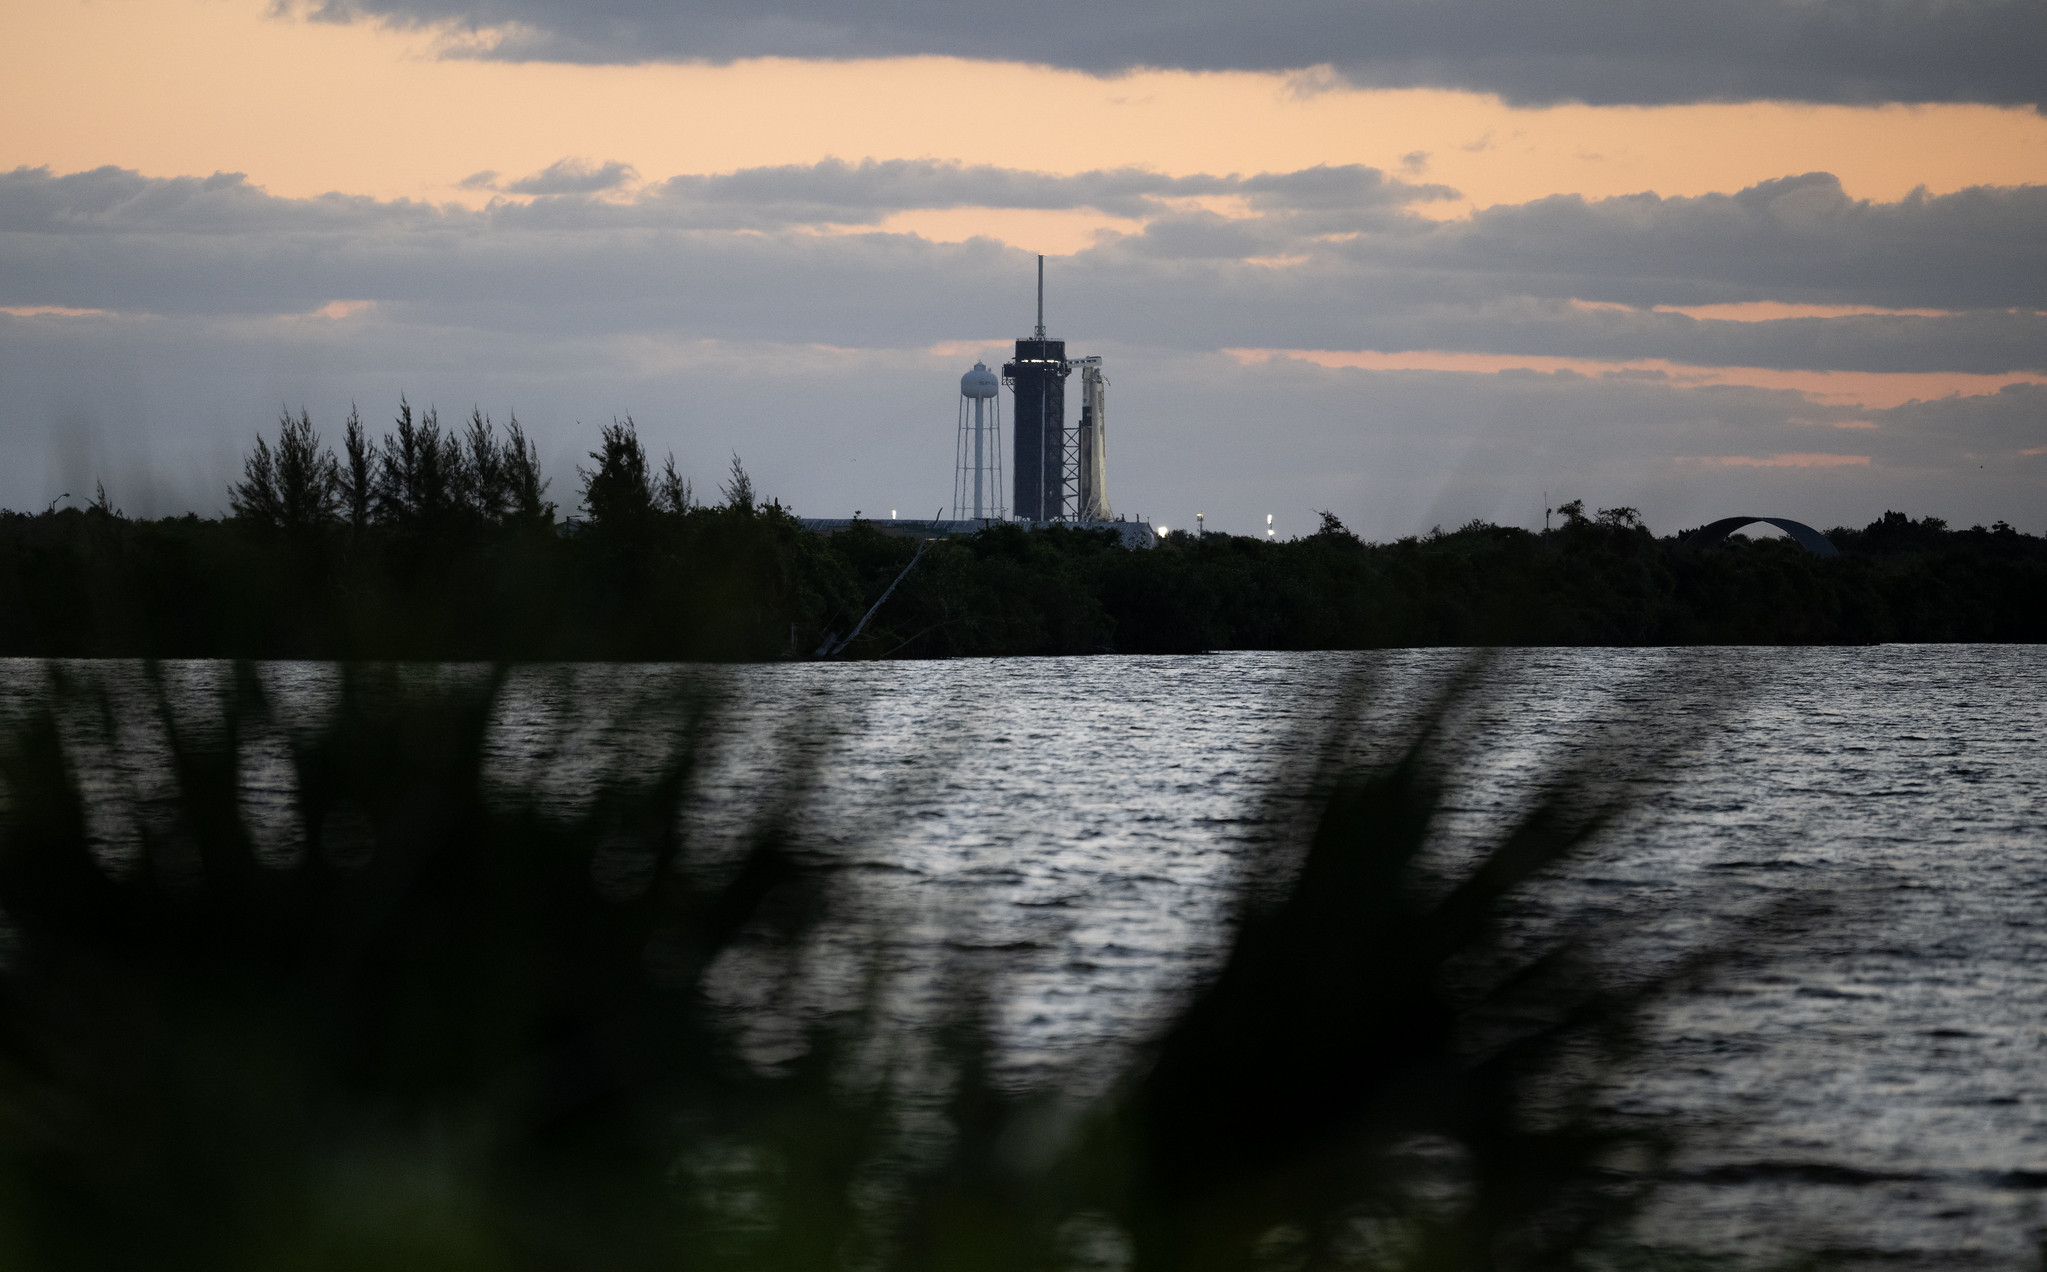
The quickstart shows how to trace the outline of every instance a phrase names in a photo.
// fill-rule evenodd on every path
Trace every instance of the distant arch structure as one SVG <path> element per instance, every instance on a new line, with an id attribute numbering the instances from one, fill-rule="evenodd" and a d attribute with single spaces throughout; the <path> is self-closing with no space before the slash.
<path id="1" fill-rule="evenodd" d="M 1746 516 L 1735 516 L 1717 520 L 1692 533 L 1687 540 L 1691 546 L 1702 547 L 1724 540 L 1735 531 L 1750 524 L 1765 523 L 1779 528 L 1806 550 L 1819 557 L 1835 557 L 1839 555 L 1837 548 L 1824 534 L 1800 522 L 1785 518 Z"/>

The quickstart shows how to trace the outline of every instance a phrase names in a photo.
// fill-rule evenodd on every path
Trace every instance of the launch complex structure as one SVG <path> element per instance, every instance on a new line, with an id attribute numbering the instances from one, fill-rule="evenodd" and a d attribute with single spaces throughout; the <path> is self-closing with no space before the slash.
<path id="1" fill-rule="evenodd" d="M 1044 256 L 1038 256 L 1037 321 L 1031 336 L 1015 340 L 1014 357 L 996 373 L 980 362 L 961 377 L 955 456 L 955 486 L 950 518 L 941 510 L 933 520 L 860 519 L 804 519 L 803 524 L 818 534 L 833 535 L 863 524 L 882 533 L 925 540 L 973 533 L 1000 523 L 1020 524 L 1027 529 L 1054 526 L 1114 531 L 1127 548 L 1155 547 L 1160 533 L 1142 520 L 1118 517 L 1111 508 L 1106 483 L 1106 401 L 1108 384 L 1101 356 L 1067 357 L 1066 341 L 1048 338 L 1044 317 Z M 1000 388 L 1009 386 L 1013 401 L 1009 454 L 1010 504 L 1004 507 Z M 1078 371 L 1081 388 L 1078 418 L 1068 426 L 1065 383 Z"/>
<path id="2" fill-rule="evenodd" d="M 1048 338 L 1044 318 L 1044 256 L 1038 257 L 1037 320 L 1032 337 L 1015 340 L 1014 359 L 1002 366 L 1002 380 L 1013 392 L 1012 437 L 1013 517 L 1030 522 L 1106 522 L 1114 520 L 1106 488 L 1106 377 L 1100 356 L 1066 357 L 1066 341 Z M 1067 427 L 1065 394 L 1066 380 L 1076 371 L 1080 373 L 1081 397 L 1078 421 Z"/>

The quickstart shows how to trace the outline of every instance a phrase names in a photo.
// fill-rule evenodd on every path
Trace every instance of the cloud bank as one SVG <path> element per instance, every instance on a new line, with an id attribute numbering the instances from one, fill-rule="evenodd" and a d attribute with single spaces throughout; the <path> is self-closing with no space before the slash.
<path id="1" fill-rule="evenodd" d="M 1132 169 L 1064 176 L 935 162 L 835 163 L 675 177 L 622 198 L 611 188 L 496 202 L 482 211 L 349 197 L 277 199 L 235 175 L 164 179 L 113 168 L 63 176 L 28 168 L 0 176 L 0 305 L 168 314 L 300 314 L 341 299 L 468 325 L 586 333 L 658 329 L 684 337 L 915 346 L 1025 326 L 1030 256 L 986 239 L 947 244 L 876 228 L 897 212 L 936 208 L 1082 209 L 1142 220 L 1135 233 L 1110 234 L 1054 271 L 1054 317 L 1104 338 L 1191 349 L 1436 350 L 1815 371 L 2009 373 L 2047 369 L 2047 187 L 1978 188 L 1887 203 L 1851 199 L 1824 173 L 1703 197 L 1552 198 L 1434 222 L 1415 209 L 1454 193 L 1353 165 L 1272 174 L 1170 177 Z M 1668 307 L 1768 303 L 1900 311 L 1753 321 L 1693 318 Z M 589 182 L 620 165 L 566 170 Z M 547 189 L 561 164 L 519 185 Z"/>
<path id="2" fill-rule="evenodd" d="M 462 0 L 319 0 L 291 7 L 315 19 L 442 27 L 458 37 L 449 48 L 462 56 L 591 63 L 724 62 L 757 57 L 840 59 L 930 55 L 1034 63 L 1106 75 L 1137 68 L 1274 71 L 1327 67 L 1336 81 L 1367 87 L 1435 87 L 1497 93 L 1511 103 L 1653 104 L 1770 99 L 1821 102 L 1978 102 L 2040 106 L 2047 101 L 2047 9 L 2032 0 L 1707 0 L 1701 3 L 1620 5 L 1597 0 L 1279 0 L 1253 6 L 1216 0 L 1138 0 L 1113 6 L 1062 0 L 1027 6 L 930 0 L 869 0 L 857 5 L 815 0 Z"/>

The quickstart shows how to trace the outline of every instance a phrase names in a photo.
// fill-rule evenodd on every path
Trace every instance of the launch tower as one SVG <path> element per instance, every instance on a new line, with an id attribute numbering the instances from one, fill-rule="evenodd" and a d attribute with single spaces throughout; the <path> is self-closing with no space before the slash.
<path id="1" fill-rule="evenodd" d="M 1016 340 L 1014 359 L 1002 367 L 1002 379 L 1013 388 L 1013 515 L 1027 521 L 1108 520 L 1112 516 L 1106 492 L 1106 382 L 1100 357 L 1067 359 L 1064 340 L 1047 339 L 1044 317 L 1044 257 L 1038 257 L 1037 321 L 1032 338 Z M 1082 371 L 1082 411 L 1076 427 L 1068 428 L 1065 411 L 1065 380 L 1076 370 Z"/>
<path id="2" fill-rule="evenodd" d="M 1044 257 L 1038 257 L 1038 316 L 1033 338 L 1016 340 L 1014 360 L 1002 368 L 1003 380 L 1012 386 L 1015 401 L 1012 415 L 1014 515 L 1025 521 L 1049 521 L 1062 517 L 1065 419 L 1064 382 L 1071 371 L 1066 362 L 1064 341 L 1047 339 L 1044 321 Z"/>

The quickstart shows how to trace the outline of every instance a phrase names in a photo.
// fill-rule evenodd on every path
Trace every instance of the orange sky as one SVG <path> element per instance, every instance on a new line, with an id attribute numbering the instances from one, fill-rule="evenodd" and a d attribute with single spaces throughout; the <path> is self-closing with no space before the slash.
<path id="1" fill-rule="evenodd" d="M 1761 179 L 1818 169 L 1834 171 L 1855 195 L 1893 200 L 1921 183 L 1938 192 L 1973 184 L 2047 181 L 2047 120 L 2030 110 L 1970 106 L 1855 108 L 1771 104 L 1514 110 L 1481 95 L 1428 91 L 1366 92 L 1327 88 L 1313 75 L 1145 73 L 1111 80 L 1037 68 L 928 59 L 829 64 L 766 60 L 725 67 L 588 67 L 436 60 L 434 35 L 268 17 L 264 0 L 19 0 L 0 9 L 0 164 L 75 170 L 111 163 L 165 176 L 238 169 L 275 194 L 345 193 L 476 200 L 453 183 L 483 168 L 519 177 L 569 155 L 633 163 L 645 179 L 826 158 L 941 157 L 1057 172 L 1136 163 L 1174 173 L 1268 171 L 1356 161 L 1400 172 L 1403 155 L 1427 152 L 1422 178 L 1457 186 L 1478 206 L 1570 191 L 1595 196 L 1652 189 L 1667 196 L 1736 189 Z M 951 239 L 991 232 L 1039 251 L 1082 247 L 1103 219 L 1082 214 L 965 212 L 910 213 L 891 224 Z M 1037 125 L 1018 141 L 1017 104 L 1033 101 Z M 1459 215 L 1470 203 L 1429 208 L 1434 215 Z"/>
<path id="2" fill-rule="evenodd" d="M 1684 386 L 1738 385 L 1799 391 L 1821 404 L 1885 409 L 1915 400 L 1990 393 L 2010 383 L 2047 384 L 2047 376 L 2024 372 L 1988 375 L 1957 372 L 1892 372 L 1807 371 L 1735 366 L 1706 367 L 1653 358 L 1609 361 L 1582 358 L 1426 350 L 1396 352 L 1233 349 L 1224 351 L 1243 362 L 1257 362 L 1277 357 L 1292 358 L 1322 366 L 1369 369 L 1493 373 L 1518 370 L 1598 376 L 1635 372 L 1650 373 Z M 1836 427 L 1851 428 L 1865 426 L 1863 421 L 1846 421 Z"/>

